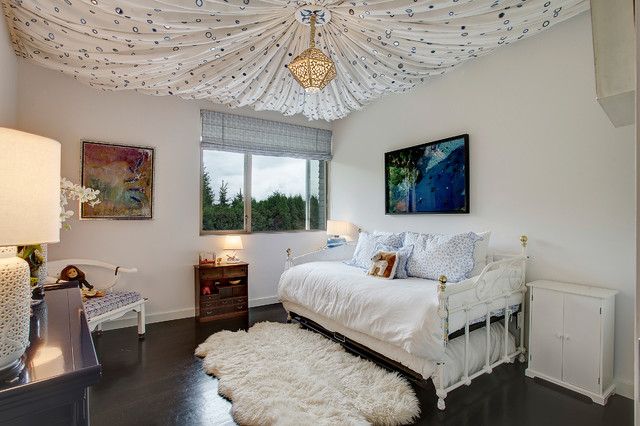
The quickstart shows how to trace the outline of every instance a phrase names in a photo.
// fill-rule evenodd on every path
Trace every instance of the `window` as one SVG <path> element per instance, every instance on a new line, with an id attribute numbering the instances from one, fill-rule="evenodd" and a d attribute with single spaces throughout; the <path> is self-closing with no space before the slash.
<path id="1" fill-rule="evenodd" d="M 223 230 L 244 230 L 245 211 L 244 206 L 244 166 L 245 154 L 220 151 L 203 150 L 201 179 L 202 225 L 202 231 Z"/>
<path id="2" fill-rule="evenodd" d="M 323 143 L 330 148 L 331 132 L 322 130 L 267 121 L 231 115 L 203 111 L 203 132 L 201 174 L 201 233 L 248 232 L 276 232 L 326 229 L 326 181 L 327 155 L 316 151 Z M 291 143 L 291 136 L 298 136 L 299 143 Z M 305 146 L 313 148 L 313 152 L 304 152 Z M 252 134 L 260 128 L 260 138 Z M 244 125 L 244 131 L 238 131 Z"/>
<path id="3" fill-rule="evenodd" d="M 202 232 L 232 231 L 261 232 L 310 230 L 325 229 L 325 180 L 325 162 L 320 160 L 307 160 L 295 158 L 252 155 L 210 150 L 204 149 L 202 155 Z M 245 203 L 251 198 L 250 206 Z M 246 220 L 251 217 L 250 226 Z"/>

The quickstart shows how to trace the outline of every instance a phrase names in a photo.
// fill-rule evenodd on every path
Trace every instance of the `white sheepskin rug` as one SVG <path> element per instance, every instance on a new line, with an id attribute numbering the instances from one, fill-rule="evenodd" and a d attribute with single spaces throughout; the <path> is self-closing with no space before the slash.
<path id="1" fill-rule="evenodd" d="M 411 423 L 420 413 L 419 403 L 409 383 L 398 374 L 384 370 L 371 362 L 349 354 L 340 345 L 313 332 L 301 329 L 297 324 L 287 324 L 265 322 L 254 325 L 247 331 L 223 331 L 212 335 L 196 349 L 195 355 L 203 358 L 205 371 L 219 378 L 219 393 L 232 401 L 232 415 L 237 422 L 243 425 L 397 425 Z"/>

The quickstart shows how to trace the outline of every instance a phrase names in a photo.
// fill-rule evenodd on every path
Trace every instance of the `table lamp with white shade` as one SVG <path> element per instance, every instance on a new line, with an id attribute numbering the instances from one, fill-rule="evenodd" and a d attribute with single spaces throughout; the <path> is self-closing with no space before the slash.
<path id="1" fill-rule="evenodd" d="M 241 236 L 237 235 L 229 235 L 225 237 L 223 249 L 226 250 L 233 251 L 232 255 L 227 255 L 226 263 L 236 263 L 241 262 L 237 255 L 237 250 L 243 250 L 243 245 L 242 241 Z"/>
<path id="2" fill-rule="evenodd" d="M 60 170 L 61 148 L 60 143 L 47 138 L 7 128 L 0 128 L 0 313 L 0 373 L 13 369 L 20 364 L 21 358 L 29 343 L 30 307 L 31 293 L 29 264 L 17 256 L 17 246 L 59 242 L 60 227 Z"/>

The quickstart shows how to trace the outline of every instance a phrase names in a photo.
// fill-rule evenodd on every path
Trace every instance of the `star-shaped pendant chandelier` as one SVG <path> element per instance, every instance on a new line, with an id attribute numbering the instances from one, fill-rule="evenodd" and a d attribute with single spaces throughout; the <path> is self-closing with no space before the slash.
<path id="1" fill-rule="evenodd" d="M 322 17 L 322 22 L 326 23 L 330 15 L 328 11 L 320 10 L 315 10 L 311 11 L 302 9 L 300 15 L 299 21 L 306 23 L 308 18 L 310 29 L 310 47 L 297 56 L 287 67 L 297 82 L 304 88 L 307 93 L 313 93 L 321 91 L 328 83 L 336 77 L 336 68 L 334 62 L 319 49 L 315 47 L 315 31 L 318 14 Z"/>

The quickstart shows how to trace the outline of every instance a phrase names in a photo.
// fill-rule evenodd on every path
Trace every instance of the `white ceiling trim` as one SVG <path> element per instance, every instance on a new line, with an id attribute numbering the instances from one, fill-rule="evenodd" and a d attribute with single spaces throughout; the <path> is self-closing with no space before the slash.
<path id="1" fill-rule="evenodd" d="M 386 93 L 406 91 L 431 76 L 445 73 L 456 65 L 537 33 L 588 9 L 586 0 L 459 0 L 317 1 L 332 14 L 329 22 L 317 28 L 316 46 L 336 62 L 337 76 L 321 93 L 306 94 L 286 69 L 287 64 L 308 46 L 308 27 L 296 21 L 296 11 L 307 3 L 282 0 L 67 0 L 63 1 L 1 0 L 16 52 L 45 67 L 61 71 L 101 90 L 133 90 L 150 95 L 174 95 L 188 99 L 206 99 L 232 107 L 251 106 L 258 110 L 275 110 L 287 115 L 301 113 L 310 119 L 334 120 L 342 117 Z"/>

